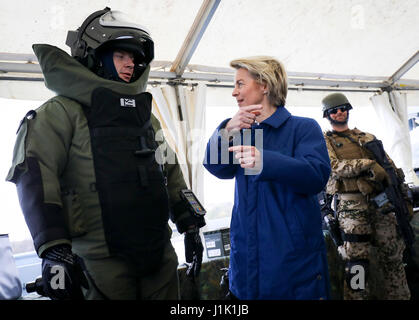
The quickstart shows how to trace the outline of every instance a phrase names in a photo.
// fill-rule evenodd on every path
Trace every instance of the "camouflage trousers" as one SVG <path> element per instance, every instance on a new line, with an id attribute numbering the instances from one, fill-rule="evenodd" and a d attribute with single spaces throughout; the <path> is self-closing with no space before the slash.
<path id="1" fill-rule="evenodd" d="M 365 198 L 361 197 L 356 199 L 341 199 L 337 208 L 339 224 L 341 229 L 345 234 L 356 235 L 369 235 L 369 241 L 356 242 L 352 239 L 349 241 L 344 241 L 344 244 L 337 249 L 345 262 L 356 261 L 362 259 L 371 262 L 372 258 L 372 250 L 375 254 L 376 263 L 370 263 L 365 277 L 365 283 L 362 290 L 353 290 L 346 280 L 344 283 L 344 300 L 364 300 L 372 298 L 370 295 L 369 279 L 373 276 L 380 275 L 376 281 L 380 292 L 380 299 L 397 300 L 406 300 L 410 299 L 410 293 L 407 282 L 403 262 L 402 262 L 405 245 L 398 231 L 396 218 L 393 212 L 385 214 L 380 213 L 373 209 L 367 202 Z"/>

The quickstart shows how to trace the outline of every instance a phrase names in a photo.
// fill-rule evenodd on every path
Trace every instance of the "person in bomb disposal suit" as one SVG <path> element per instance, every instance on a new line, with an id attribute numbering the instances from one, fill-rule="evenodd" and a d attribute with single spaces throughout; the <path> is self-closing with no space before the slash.
<path id="1" fill-rule="evenodd" d="M 186 261 L 191 262 L 189 274 L 197 277 L 201 266 L 203 249 L 198 230 L 205 224 L 204 218 L 193 215 L 189 210 L 187 202 L 182 199 L 180 193 L 186 186 L 178 164 L 162 164 L 163 154 L 156 154 L 160 142 L 156 141 L 155 133 L 161 129 L 158 121 L 151 113 L 152 96 L 145 92 L 151 62 L 154 56 L 154 45 L 149 33 L 144 27 L 129 22 L 122 13 L 105 8 L 90 15 L 77 31 L 69 31 L 66 44 L 70 46 L 72 56 L 56 47 L 37 43 L 33 48 L 44 74 L 46 86 L 58 94 L 35 111 L 31 111 L 22 121 L 18 131 L 13 160 L 7 179 L 16 184 L 22 210 L 34 241 L 35 249 L 42 260 L 42 287 L 47 295 L 53 299 L 102 299 L 179 299 L 179 289 L 177 273 L 178 260 L 170 241 L 171 231 L 168 222 L 169 216 L 180 233 L 185 233 L 185 247 Z M 59 265 L 65 272 L 65 288 L 51 286 L 52 269 Z"/>
<path id="2" fill-rule="evenodd" d="M 330 158 L 332 171 L 326 189 L 327 194 L 335 196 L 337 216 L 342 238 L 338 250 L 345 263 L 344 300 L 369 299 L 368 277 L 370 272 L 369 263 L 372 245 L 376 247 L 378 264 L 382 269 L 383 279 L 382 285 L 383 297 L 387 299 L 409 299 L 410 295 L 403 263 L 403 253 L 406 247 L 399 230 L 394 210 L 388 201 L 381 207 L 375 202 L 391 182 L 389 175 L 379 163 L 375 156 L 367 147 L 369 142 L 376 141 L 375 136 L 357 129 L 349 129 L 348 125 L 349 111 L 353 108 L 344 94 L 334 93 L 327 96 L 322 100 L 323 108 L 323 116 L 328 119 L 333 130 L 324 134 Z M 399 182 L 404 180 L 403 172 L 396 168 L 392 160 L 383 152 L 386 158 L 399 176 Z"/>

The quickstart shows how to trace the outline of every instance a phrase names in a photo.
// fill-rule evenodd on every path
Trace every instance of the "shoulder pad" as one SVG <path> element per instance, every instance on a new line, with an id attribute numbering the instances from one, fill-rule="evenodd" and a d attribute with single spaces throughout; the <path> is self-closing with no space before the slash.
<path id="1" fill-rule="evenodd" d="M 376 138 L 373 134 L 367 133 L 365 133 L 365 138 L 367 141 L 371 141 L 376 139 Z"/>
<path id="2" fill-rule="evenodd" d="M 26 119 L 30 120 L 35 118 L 36 116 L 36 111 L 34 110 L 30 110 L 30 112 L 29 110 L 21 121 L 20 121 L 16 134 L 18 133 L 22 125 Z"/>

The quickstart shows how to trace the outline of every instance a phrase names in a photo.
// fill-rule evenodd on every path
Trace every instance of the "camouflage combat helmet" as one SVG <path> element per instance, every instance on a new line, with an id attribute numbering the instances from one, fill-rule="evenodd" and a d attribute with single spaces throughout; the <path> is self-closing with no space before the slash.
<path id="1" fill-rule="evenodd" d="M 327 111 L 333 108 L 340 106 L 347 106 L 349 111 L 352 107 L 345 95 L 341 93 L 334 93 L 327 95 L 322 101 L 323 109 L 322 109 L 324 119 L 327 115 Z"/>

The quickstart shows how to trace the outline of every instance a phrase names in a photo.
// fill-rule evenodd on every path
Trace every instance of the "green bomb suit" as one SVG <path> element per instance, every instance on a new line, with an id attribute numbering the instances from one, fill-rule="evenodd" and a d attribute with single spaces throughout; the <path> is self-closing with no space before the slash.
<path id="1" fill-rule="evenodd" d="M 102 79 L 57 47 L 38 43 L 33 48 L 43 72 L 46 86 L 57 94 L 23 119 L 20 125 L 13 154 L 13 163 L 6 180 L 16 183 L 21 206 L 39 257 L 48 248 L 58 244 L 70 243 L 74 253 L 82 257 L 95 284 L 84 292 L 87 299 L 136 299 L 178 299 L 177 256 L 170 242 L 171 230 L 168 224 L 169 214 L 181 233 L 190 223 L 190 215 L 182 206 L 179 191 L 187 187 L 178 164 L 164 164 L 163 170 L 167 187 L 167 205 L 170 210 L 158 217 L 158 224 L 152 225 L 156 215 L 150 204 L 141 207 L 131 216 L 124 215 L 124 210 L 114 210 L 104 214 L 103 199 L 96 188 L 97 180 L 94 155 L 87 117 L 101 91 L 146 99 L 151 111 L 151 95 L 144 93 L 149 73 L 149 66 L 135 82 L 125 83 Z M 161 129 L 160 124 L 154 116 L 149 114 L 149 120 L 155 133 Z M 118 219 L 124 220 L 117 230 L 111 225 L 120 223 Z M 156 207 L 164 201 L 156 197 Z M 153 141 L 158 146 L 166 141 Z M 136 190 L 122 194 L 133 194 Z M 113 166 L 112 170 L 117 171 L 118 167 Z M 121 169 L 126 164 L 120 163 Z"/>

